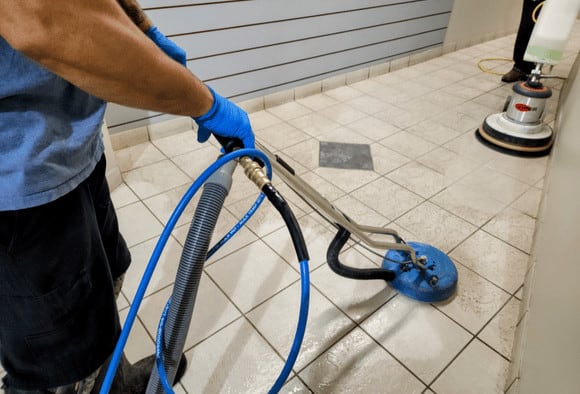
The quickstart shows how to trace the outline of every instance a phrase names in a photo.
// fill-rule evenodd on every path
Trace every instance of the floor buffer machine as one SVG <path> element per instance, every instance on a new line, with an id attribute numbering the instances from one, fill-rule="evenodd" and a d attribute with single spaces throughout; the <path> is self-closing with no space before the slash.
<path id="1" fill-rule="evenodd" d="M 526 81 L 514 84 L 512 88 L 512 95 L 508 97 L 504 106 L 503 112 L 487 116 L 483 123 L 476 131 L 476 137 L 484 144 L 498 151 L 519 156 L 530 156 L 534 157 L 548 155 L 554 142 L 554 133 L 551 127 L 542 121 L 547 100 L 552 96 L 552 90 L 541 82 L 544 79 L 561 77 L 543 74 L 542 70 L 545 65 L 552 67 L 558 63 L 562 58 L 566 42 L 574 24 L 580 8 L 580 0 L 550 0 L 545 3 L 533 31 L 523 59 L 537 64 Z"/>

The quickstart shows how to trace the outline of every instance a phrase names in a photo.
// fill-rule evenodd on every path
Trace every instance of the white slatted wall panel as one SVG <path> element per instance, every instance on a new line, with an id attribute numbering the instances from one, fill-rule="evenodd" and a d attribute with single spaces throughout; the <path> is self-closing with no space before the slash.
<path id="1" fill-rule="evenodd" d="M 412 53 L 442 45 L 454 0 L 422 0 L 414 1 L 392 0 L 232 0 L 228 1 L 204 0 L 142 0 L 141 5 L 161 31 L 186 50 L 188 57 L 188 68 L 223 95 L 235 101 L 239 101 L 287 89 L 372 65 L 381 63 Z M 108 126 L 115 132 L 164 119 L 157 114 L 114 105 L 110 105 L 107 115 Z"/>

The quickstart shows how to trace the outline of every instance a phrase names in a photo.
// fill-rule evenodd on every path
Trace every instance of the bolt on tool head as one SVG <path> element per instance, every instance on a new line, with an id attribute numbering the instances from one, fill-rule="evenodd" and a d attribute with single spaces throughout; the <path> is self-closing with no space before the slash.
<path id="1" fill-rule="evenodd" d="M 413 299 L 426 302 L 436 302 L 443 301 L 451 297 L 456 291 L 458 279 L 458 273 L 455 265 L 449 257 L 440 250 L 430 245 L 416 242 L 409 242 L 408 245 L 415 249 L 416 253 L 424 268 L 415 264 L 409 263 L 409 256 L 407 252 L 399 250 L 389 250 L 386 254 L 382 265 L 384 269 L 395 271 L 395 278 L 387 283 L 402 294 Z"/>

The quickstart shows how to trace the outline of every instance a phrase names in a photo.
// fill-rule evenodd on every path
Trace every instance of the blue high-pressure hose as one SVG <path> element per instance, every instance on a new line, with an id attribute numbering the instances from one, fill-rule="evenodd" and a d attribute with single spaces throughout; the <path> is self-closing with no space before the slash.
<path id="1" fill-rule="evenodd" d="M 146 290 L 162 252 L 177 221 L 192 198 L 211 175 L 218 170 L 225 164 L 230 161 L 243 156 L 258 157 L 266 164 L 267 175 L 271 180 L 272 170 L 268 157 L 261 151 L 254 149 L 240 149 L 222 156 L 200 175 L 184 195 L 171 216 L 160 237 L 150 259 L 130 309 L 107 371 L 104 381 L 100 390 L 100 394 L 108 394 L 130 332 Z M 300 260 L 302 290 L 299 320 L 293 344 L 285 365 L 270 392 L 275 394 L 279 391 L 290 374 L 299 352 L 305 332 L 309 303 L 309 276 L 308 259 Z M 162 315 L 158 330 L 156 350 L 158 370 L 161 384 L 167 393 L 174 393 L 167 379 L 163 364 L 162 354 L 163 346 L 163 329 L 169 304 Z M 264 199 L 264 194 L 262 193 L 249 211 L 231 231 L 208 252 L 207 259 L 212 255 L 246 223 Z"/>

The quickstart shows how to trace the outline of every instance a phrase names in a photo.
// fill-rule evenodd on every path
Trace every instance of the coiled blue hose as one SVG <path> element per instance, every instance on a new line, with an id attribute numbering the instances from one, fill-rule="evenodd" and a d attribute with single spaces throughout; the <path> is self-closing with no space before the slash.
<path id="1" fill-rule="evenodd" d="M 208 178 L 221 167 L 228 162 L 237 158 L 244 156 L 260 158 L 266 165 L 267 175 L 270 179 L 272 175 L 272 170 L 270 162 L 267 156 L 261 151 L 254 149 L 240 149 L 221 157 L 209 166 L 194 182 L 186 192 L 175 209 L 167 223 L 158 241 L 146 268 L 130 309 L 116 346 L 99 393 L 102 394 L 108 394 L 113 382 L 116 371 L 119 363 L 131 329 L 137 316 L 138 311 L 157 264 L 164 248 L 178 220 L 193 197 L 203 185 Z"/>
<path id="2" fill-rule="evenodd" d="M 107 394 L 112 384 L 116 371 L 139 307 L 143 299 L 145 292 L 161 254 L 177 221 L 194 195 L 211 175 L 226 163 L 241 156 L 258 157 L 265 163 L 268 179 L 272 177 L 272 168 L 268 158 L 263 152 L 253 149 L 241 149 L 221 157 L 206 170 L 201 175 L 187 191 L 174 211 L 165 227 L 153 252 L 131 307 L 110 363 L 99 394 Z M 278 393 L 283 386 L 291 371 L 298 356 L 305 332 L 309 306 L 309 273 L 308 260 L 302 260 L 300 264 L 301 276 L 301 299 L 299 319 L 293 344 L 285 365 L 269 393 Z M 167 393 L 173 394 L 173 390 L 167 379 L 163 362 L 163 332 L 168 313 L 171 300 L 169 300 L 162 314 L 159 324 L 156 339 L 156 362 L 160 382 Z M 252 216 L 264 199 L 264 195 L 262 192 L 247 214 L 208 252 L 206 259 L 210 257 L 234 235 Z"/>

